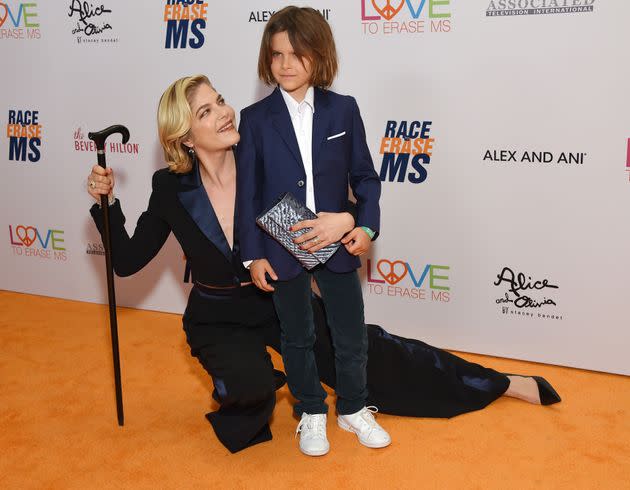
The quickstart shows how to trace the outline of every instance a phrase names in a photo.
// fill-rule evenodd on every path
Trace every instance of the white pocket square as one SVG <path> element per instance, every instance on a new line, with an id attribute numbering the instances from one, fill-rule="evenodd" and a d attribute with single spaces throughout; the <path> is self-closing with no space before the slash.
<path id="1" fill-rule="evenodd" d="M 331 140 L 342 136 L 346 134 L 346 131 L 343 131 L 343 132 L 327 137 L 327 140 Z"/>

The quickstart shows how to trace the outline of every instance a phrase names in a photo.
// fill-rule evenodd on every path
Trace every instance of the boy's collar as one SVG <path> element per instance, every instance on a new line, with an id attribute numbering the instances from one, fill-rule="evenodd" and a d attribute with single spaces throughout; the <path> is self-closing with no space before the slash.
<path id="1" fill-rule="evenodd" d="M 314 89 L 312 85 L 308 88 L 303 101 L 298 103 L 292 96 L 281 87 L 279 86 L 280 92 L 287 106 L 297 112 L 299 105 L 303 102 L 306 102 L 311 108 L 314 114 L 315 110 L 314 95 Z"/>

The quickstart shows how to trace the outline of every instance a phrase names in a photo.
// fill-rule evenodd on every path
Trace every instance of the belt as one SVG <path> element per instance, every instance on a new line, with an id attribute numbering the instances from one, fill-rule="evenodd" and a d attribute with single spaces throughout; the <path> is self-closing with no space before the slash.
<path id="1" fill-rule="evenodd" d="M 220 286 L 208 285 L 195 281 L 193 288 L 204 295 L 214 298 L 238 298 L 247 297 L 257 293 L 257 289 L 253 283 L 249 283 L 227 286 Z"/>

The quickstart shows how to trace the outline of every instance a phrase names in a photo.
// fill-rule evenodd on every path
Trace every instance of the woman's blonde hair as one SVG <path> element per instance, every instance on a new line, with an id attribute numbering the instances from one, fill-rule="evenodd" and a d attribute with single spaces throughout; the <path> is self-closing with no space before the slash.
<path id="1" fill-rule="evenodd" d="M 199 86 L 205 84 L 212 87 L 208 78 L 204 75 L 195 75 L 181 78 L 172 83 L 165 91 L 160 99 L 157 117 L 159 139 L 163 149 L 166 162 L 173 173 L 188 173 L 192 168 L 192 158 L 187 148 L 182 142 L 188 137 L 191 126 L 192 117 L 191 100 Z"/>

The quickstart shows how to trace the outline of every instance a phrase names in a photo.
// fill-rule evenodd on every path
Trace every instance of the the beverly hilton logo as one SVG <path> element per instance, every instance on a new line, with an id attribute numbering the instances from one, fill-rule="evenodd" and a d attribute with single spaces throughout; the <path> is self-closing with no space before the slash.
<path id="1" fill-rule="evenodd" d="M 419 301 L 427 301 L 448 302 L 452 299 L 449 274 L 450 266 L 427 264 L 423 266 L 412 265 L 409 261 L 398 259 L 393 260 L 387 259 L 374 260 L 367 258 L 365 270 L 367 276 L 368 294 L 375 295 L 381 295 Z"/>
<path id="2" fill-rule="evenodd" d="M 593 11 L 595 0 L 491 0 L 486 11 L 486 16 L 493 17 L 535 15 L 560 14 L 588 13 Z"/>
<path id="3" fill-rule="evenodd" d="M 85 138 L 87 137 L 80 126 L 73 132 L 74 142 L 74 150 L 78 152 L 96 152 L 96 147 L 94 141 Z M 139 144 L 130 142 L 124 144 L 120 142 L 108 142 L 105 147 L 105 151 L 111 153 L 124 153 L 137 155 L 139 152 Z"/>
<path id="4" fill-rule="evenodd" d="M 452 28 L 450 0 L 360 0 L 361 10 L 362 30 L 365 35 L 373 35 L 382 34 L 386 35 L 399 34 L 419 34 L 431 32 L 450 32 Z"/>

